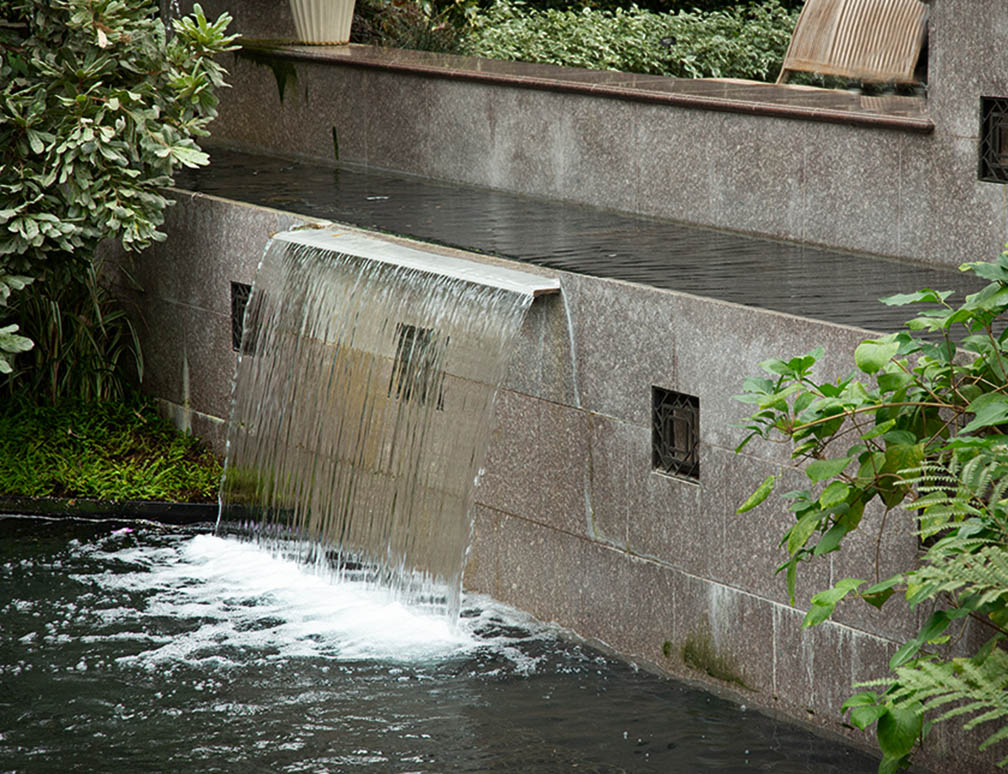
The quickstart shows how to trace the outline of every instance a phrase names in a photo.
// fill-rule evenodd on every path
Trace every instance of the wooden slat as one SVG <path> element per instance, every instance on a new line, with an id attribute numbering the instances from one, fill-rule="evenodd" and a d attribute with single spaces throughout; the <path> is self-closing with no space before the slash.
<path id="1" fill-rule="evenodd" d="M 915 83 L 914 72 L 924 40 L 928 7 L 918 0 L 807 0 L 800 15 L 788 49 L 778 82 L 783 82 L 790 72 L 803 71 L 875 82 Z"/>

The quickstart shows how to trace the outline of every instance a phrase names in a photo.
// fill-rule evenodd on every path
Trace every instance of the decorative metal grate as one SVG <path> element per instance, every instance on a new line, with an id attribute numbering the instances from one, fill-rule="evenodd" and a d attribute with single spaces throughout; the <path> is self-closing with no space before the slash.
<path id="1" fill-rule="evenodd" d="M 424 406 L 436 394 L 436 410 L 444 410 L 443 384 L 444 372 L 441 365 L 447 338 L 442 342 L 439 332 L 432 328 L 424 328 L 398 322 L 396 329 L 397 348 L 388 387 L 388 396 L 404 402 L 414 401 Z"/>
<path id="2" fill-rule="evenodd" d="M 242 343 L 245 311 L 251 292 L 251 285 L 231 281 L 231 317 L 232 347 L 234 351 L 251 352 L 254 348 L 251 341 L 242 350 Z"/>
<path id="3" fill-rule="evenodd" d="M 652 469 L 673 475 L 699 480 L 699 398 L 657 387 L 652 387 Z"/>
<path id="4" fill-rule="evenodd" d="M 1008 183 L 1008 98 L 981 97 L 981 120 L 979 150 L 979 179 L 983 181 L 1003 183 Z"/>

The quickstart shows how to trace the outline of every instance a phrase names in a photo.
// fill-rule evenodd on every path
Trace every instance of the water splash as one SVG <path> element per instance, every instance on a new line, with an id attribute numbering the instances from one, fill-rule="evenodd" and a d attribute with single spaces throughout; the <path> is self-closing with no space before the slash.
<path id="1" fill-rule="evenodd" d="M 494 395 L 505 371 L 506 359 L 532 296 L 365 258 L 274 239 L 267 248 L 246 310 L 244 340 L 236 375 L 219 530 L 247 535 L 278 553 L 328 571 L 392 589 L 399 600 L 440 608 L 452 620 L 458 615 L 464 554 L 470 537 L 472 492 L 488 440 Z"/>

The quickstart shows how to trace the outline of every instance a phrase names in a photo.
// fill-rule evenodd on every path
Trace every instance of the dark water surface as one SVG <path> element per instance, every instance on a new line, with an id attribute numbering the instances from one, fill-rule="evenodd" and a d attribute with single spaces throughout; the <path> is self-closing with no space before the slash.
<path id="1" fill-rule="evenodd" d="M 576 273 L 622 280 L 879 331 L 899 330 L 913 314 L 905 307 L 887 307 L 877 302 L 881 297 L 926 287 L 972 292 L 983 286 L 970 275 L 893 259 L 822 249 L 564 203 L 349 166 L 336 168 L 211 147 L 211 165 L 177 174 L 177 187 Z M 978 261 L 996 256 L 977 256 Z"/>
<path id="2" fill-rule="evenodd" d="M 168 771 L 175 772 L 706 772 L 849 773 L 875 771 L 875 763 L 861 753 L 677 683 L 635 669 L 489 599 L 467 597 L 457 630 L 383 600 L 380 595 L 329 581 L 247 544 L 182 530 L 151 526 L 116 532 L 117 525 L 0 517 L 0 770 L 22 772 Z"/>

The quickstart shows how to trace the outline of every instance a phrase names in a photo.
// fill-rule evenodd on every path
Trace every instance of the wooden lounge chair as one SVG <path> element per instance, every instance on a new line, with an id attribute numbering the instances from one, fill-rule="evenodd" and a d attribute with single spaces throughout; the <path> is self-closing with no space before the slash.
<path id="1" fill-rule="evenodd" d="M 784 83 L 792 72 L 802 71 L 872 82 L 919 83 L 915 71 L 925 39 L 928 6 L 918 0 L 807 0 L 799 17 L 777 83 Z"/>

